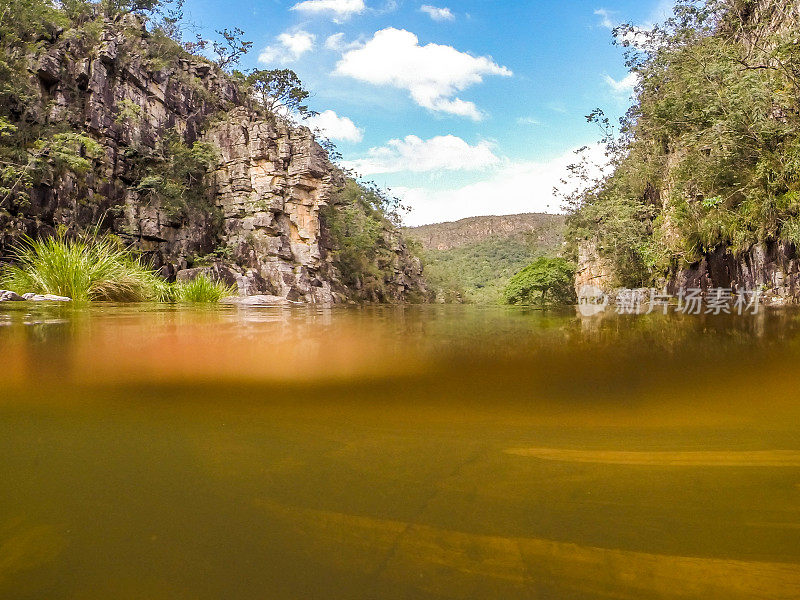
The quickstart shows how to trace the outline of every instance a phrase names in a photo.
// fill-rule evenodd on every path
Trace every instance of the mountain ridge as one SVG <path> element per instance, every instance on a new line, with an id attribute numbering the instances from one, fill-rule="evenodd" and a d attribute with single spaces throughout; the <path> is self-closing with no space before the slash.
<path id="1" fill-rule="evenodd" d="M 425 249 L 448 250 L 471 243 L 476 243 L 494 236 L 517 236 L 532 232 L 540 232 L 543 236 L 549 233 L 553 225 L 563 226 L 565 219 L 564 215 L 545 213 L 518 213 L 506 215 L 484 215 L 468 217 L 457 220 L 403 228 L 407 233 L 421 243 Z M 556 243 L 556 239 L 551 236 L 549 240 L 541 239 L 542 243 Z"/>

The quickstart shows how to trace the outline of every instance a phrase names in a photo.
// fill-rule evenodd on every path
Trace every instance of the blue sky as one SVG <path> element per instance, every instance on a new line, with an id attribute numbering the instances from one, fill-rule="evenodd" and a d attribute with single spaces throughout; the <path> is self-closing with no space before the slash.
<path id="1" fill-rule="evenodd" d="M 629 106 L 632 80 L 625 69 L 621 50 L 612 45 L 610 27 L 624 21 L 645 26 L 663 18 L 671 3 L 667 0 L 530 1 L 488 0 L 231 0 L 227 1 L 187 0 L 185 14 L 207 36 L 215 29 L 240 27 L 255 44 L 240 68 L 292 68 L 312 93 L 310 107 L 322 114 L 311 124 L 325 131 L 336 143 L 346 163 L 402 198 L 411 208 L 404 221 L 413 225 L 478 215 L 560 210 L 551 192 L 578 147 L 594 143 L 600 135 L 583 117 L 597 106 L 616 118 Z"/>

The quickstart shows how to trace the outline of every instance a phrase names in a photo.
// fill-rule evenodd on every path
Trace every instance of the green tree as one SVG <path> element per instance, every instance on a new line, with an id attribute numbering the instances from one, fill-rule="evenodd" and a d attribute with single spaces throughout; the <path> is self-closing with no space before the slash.
<path id="1" fill-rule="evenodd" d="M 304 102 L 311 95 L 303 87 L 301 81 L 295 72 L 289 69 L 272 69 L 270 70 L 255 70 L 248 74 L 245 81 L 250 88 L 258 104 L 267 112 L 275 114 L 279 112 L 285 114 L 298 113 L 304 118 L 315 114 Z"/>
<path id="2" fill-rule="evenodd" d="M 214 52 L 217 56 L 216 64 L 223 69 L 227 69 L 239 63 L 242 57 L 249 52 L 254 42 L 243 40 L 244 31 L 239 28 L 235 28 L 231 30 L 227 29 L 215 32 L 222 37 L 222 41 L 213 41 L 212 46 Z"/>
<path id="3" fill-rule="evenodd" d="M 575 266 L 564 258 L 541 257 L 512 277 L 504 291 L 504 299 L 509 304 L 538 304 L 542 306 L 560 304 L 568 304 L 574 301 L 574 292 L 573 285 L 575 270 Z"/>

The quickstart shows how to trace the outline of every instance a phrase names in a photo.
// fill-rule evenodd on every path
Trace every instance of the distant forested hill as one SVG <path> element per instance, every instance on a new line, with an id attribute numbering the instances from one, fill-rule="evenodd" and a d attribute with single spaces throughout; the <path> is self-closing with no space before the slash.
<path id="1" fill-rule="evenodd" d="M 421 244 L 426 276 L 431 286 L 437 290 L 439 298 L 449 301 L 461 299 L 469 302 L 494 303 L 499 301 L 502 290 L 512 276 L 539 256 L 559 253 L 563 240 L 564 217 L 560 215 L 530 213 L 517 215 L 472 217 L 457 221 L 407 228 L 406 235 Z"/>

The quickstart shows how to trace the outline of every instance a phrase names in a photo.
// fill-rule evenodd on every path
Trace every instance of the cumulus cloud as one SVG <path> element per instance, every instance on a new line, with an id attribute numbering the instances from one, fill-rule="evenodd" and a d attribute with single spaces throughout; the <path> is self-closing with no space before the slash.
<path id="1" fill-rule="evenodd" d="M 633 91 L 639 80 L 639 76 L 635 73 L 629 73 L 627 76 L 620 80 L 616 80 L 608 75 L 604 75 L 604 81 L 608 84 L 615 94 L 622 95 L 630 95 Z"/>
<path id="2" fill-rule="evenodd" d="M 345 34 L 341 32 L 330 35 L 325 41 L 325 49 L 341 52 L 359 47 L 362 45 L 358 42 L 347 42 L 345 39 Z"/>
<path id="3" fill-rule="evenodd" d="M 439 136 L 424 140 L 413 134 L 401 139 L 392 139 L 384 146 L 370 149 L 366 157 L 347 164 L 361 175 L 366 175 L 402 172 L 427 172 L 447 170 L 478 170 L 497 164 L 501 161 L 493 152 L 488 142 L 481 142 L 475 145 L 471 145 L 461 138 L 453 135 Z"/>
<path id="4" fill-rule="evenodd" d="M 408 91 L 413 100 L 421 106 L 430 110 L 479 120 L 483 117 L 475 104 L 453 96 L 471 86 L 482 83 L 484 76 L 494 75 L 508 77 L 513 74 L 508 68 L 498 65 L 489 57 L 476 57 L 449 46 L 436 44 L 420 45 L 418 37 L 409 31 L 388 28 L 376 32 L 371 40 L 357 48 L 344 53 L 336 68 L 336 73 L 376 85 L 387 85 Z"/>
<path id="5" fill-rule="evenodd" d="M 451 21 L 455 20 L 455 16 L 449 8 L 445 7 L 441 8 L 429 5 L 422 5 L 420 8 L 421 11 L 427 14 L 435 21 Z"/>
<path id="6" fill-rule="evenodd" d="M 285 32 L 276 37 L 277 43 L 269 46 L 263 49 L 258 58 L 259 62 L 264 63 L 289 63 L 297 60 L 303 55 L 313 49 L 316 39 L 315 35 L 303 30 L 299 30 L 294 32 Z"/>
<path id="7" fill-rule="evenodd" d="M 352 120 L 346 117 L 340 116 L 335 112 L 331 110 L 327 110 L 319 114 L 306 119 L 304 123 L 313 130 L 319 130 L 326 137 L 332 140 L 352 142 L 360 142 L 363 138 L 363 130 L 357 127 Z"/>
<path id="8" fill-rule="evenodd" d="M 491 171 L 488 177 L 476 183 L 442 190 L 430 190 L 422 188 L 393 187 L 392 191 L 412 210 L 405 218 L 406 224 L 411 226 L 459 219 L 479 215 L 495 215 L 537 212 L 557 213 L 562 212 L 560 199 L 553 194 L 553 187 L 561 187 L 561 179 L 568 175 L 568 166 L 578 161 L 574 151 L 570 151 L 549 161 L 537 161 L 503 163 Z M 591 176 L 599 176 L 607 162 L 603 146 L 590 146 L 585 155 L 596 167 L 590 170 Z"/>
<path id="9" fill-rule="evenodd" d="M 356 14 L 360 14 L 366 10 L 364 0 L 305 0 L 292 6 L 291 10 L 312 14 L 326 14 L 331 15 L 337 20 L 344 20 Z"/>

